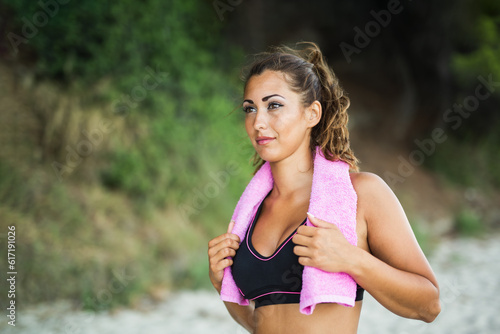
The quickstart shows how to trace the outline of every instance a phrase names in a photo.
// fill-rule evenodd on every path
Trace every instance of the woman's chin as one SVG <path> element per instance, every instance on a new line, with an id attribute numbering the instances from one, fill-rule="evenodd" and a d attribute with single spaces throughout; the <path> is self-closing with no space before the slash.
<path id="1" fill-rule="evenodd" d="M 255 148 L 255 150 L 256 152 L 262 160 L 272 162 L 276 160 L 276 153 L 274 153 L 270 150 L 268 148 L 262 147 L 259 147 Z"/>
<path id="2" fill-rule="evenodd" d="M 280 161 L 281 159 L 276 156 L 277 155 L 267 154 L 259 154 L 260 158 L 265 161 L 270 163 L 274 163 Z"/>

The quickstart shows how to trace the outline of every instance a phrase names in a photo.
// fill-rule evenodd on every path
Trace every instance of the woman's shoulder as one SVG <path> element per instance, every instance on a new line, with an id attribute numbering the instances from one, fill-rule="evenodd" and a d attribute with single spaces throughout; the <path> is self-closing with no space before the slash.
<path id="1" fill-rule="evenodd" d="M 379 176 L 373 173 L 367 172 L 355 172 L 350 174 L 351 181 L 354 189 L 357 195 L 358 211 L 359 211 L 366 215 L 374 215 L 379 216 L 381 211 L 391 212 L 395 209 L 400 206 L 398 199 L 392 190 L 384 180 Z"/>
<path id="2" fill-rule="evenodd" d="M 368 172 L 351 172 L 350 175 L 351 182 L 356 192 L 360 191 L 363 192 L 376 190 L 383 187 L 384 188 L 389 186 L 386 183 L 381 177 L 374 173 Z"/>
<path id="3" fill-rule="evenodd" d="M 350 175 L 351 182 L 356 193 L 357 193 L 358 199 L 364 199 L 369 198 L 373 200 L 382 197 L 386 195 L 393 195 L 392 190 L 382 178 L 376 174 L 369 172 L 351 172 Z"/>

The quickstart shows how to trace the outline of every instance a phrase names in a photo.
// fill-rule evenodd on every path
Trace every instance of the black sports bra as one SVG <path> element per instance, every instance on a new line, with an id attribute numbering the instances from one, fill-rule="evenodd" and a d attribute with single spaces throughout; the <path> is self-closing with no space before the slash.
<path id="1" fill-rule="evenodd" d="M 295 245 L 291 240 L 296 230 L 283 242 L 271 256 L 265 257 L 258 253 L 254 248 L 251 241 L 255 225 L 262 209 L 262 201 L 249 228 L 236 253 L 233 259 L 232 272 L 235 282 L 243 296 L 247 299 L 255 301 L 255 308 L 267 305 L 296 303 L 300 303 L 300 293 L 302 286 L 302 278 L 303 266 L 298 263 L 298 256 L 294 254 L 293 249 Z M 363 294 L 364 290 L 358 285 L 356 297 L 356 301 L 363 299 Z M 306 220 L 305 218 L 301 225 L 305 224 Z"/>

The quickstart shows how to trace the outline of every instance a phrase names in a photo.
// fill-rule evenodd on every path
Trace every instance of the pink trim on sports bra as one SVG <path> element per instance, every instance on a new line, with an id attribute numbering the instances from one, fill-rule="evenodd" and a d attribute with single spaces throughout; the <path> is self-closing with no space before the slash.
<path id="1" fill-rule="evenodd" d="M 246 241 L 248 250 L 251 252 L 254 257 L 262 261 L 268 261 L 274 258 L 281 250 L 293 237 L 297 232 L 296 230 L 290 235 L 288 239 L 284 241 L 274 253 L 269 257 L 265 257 L 260 254 L 255 250 L 258 254 L 258 255 L 253 252 L 252 247 L 254 250 L 253 244 L 251 248 L 250 246 L 249 242 L 251 242 L 250 232 L 255 222 L 255 217 L 259 209 L 254 213 L 252 220 L 252 222 L 247 230 Z M 263 200 L 260 204 L 262 205 Z"/>
<path id="2" fill-rule="evenodd" d="M 265 293 L 256 297 L 250 299 L 253 300 L 254 300 L 261 297 L 271 294 L 275 294 L 279 293 L 284 294 L 298 294 L 302 293 L 300 291 L 298 292 L 294 292 L 278 291 L 275 291 L 271 292 Z M 241 293 L 241 290 L 240 291 Z"/>

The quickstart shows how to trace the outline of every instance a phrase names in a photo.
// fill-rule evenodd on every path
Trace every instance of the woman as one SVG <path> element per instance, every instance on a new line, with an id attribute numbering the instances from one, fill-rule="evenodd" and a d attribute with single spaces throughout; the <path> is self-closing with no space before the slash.
<path id="1" fill-rule="evenodd" d="M 338 81 L 315 44 L 309 42 L 304 50 L 295 50 L 283 47 L 261 55 L 251 66 L 245 83 L 243 109 L 245 113 L 245 127 L 260 163 L 268 162 L 272 173 L 272 189 L 262 201 L 249 229 L 243 239 L 232 233 L 234 222 L 229 223 L 228 232 L 209 241 L 208 252 L 210 265 L 209 276 L 214 287 L 220 294 L 225 268 L 231 267 L 236 284 L 244 297 L 254 300 L 247 306 L 225 301 L 228 311 L 237 322 L 253 333 L 356 333 L 360 314 L 364 289 L 386 308 L 400 316 L 431 322 L 440 313 L 439 290 L 437 280 L 415 238 L 405 214 L 397 198 L 383 180 L 374 174 L 357 172 L 357 160 L 349 146 L 347 126 L 349 100 L 339 86 Z M 252 264 L 253 275 L 244 272 L 249 260 L 277 260 L 276 253 L 293 264 L 288 273 L 301 273 L 305 265 L 331 273 L 347 273 L 357 284 L 356 301 L 351 308 L 338 303 L 319 303 L 310 315 L 303 314 L 299 308 L 300 284 L 286 286 L 263 297 L 250 296 L 250 286 L 257 288 L 268 278 L 256 266 L 260 263 Z M 307 212 L 311 198 L 316 147 L 320 150 L 328 160 L 346 162 L 352 171 L 348 176 L 357 196 L 354 215 L 357 244 L 350 243 L 335 224 L 316 218 Z M 314 226 L 305 227 L 306 217 Z"/>

